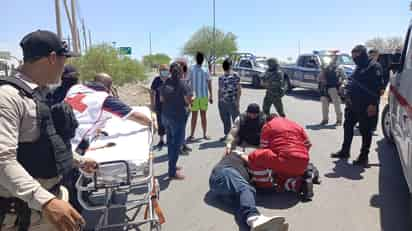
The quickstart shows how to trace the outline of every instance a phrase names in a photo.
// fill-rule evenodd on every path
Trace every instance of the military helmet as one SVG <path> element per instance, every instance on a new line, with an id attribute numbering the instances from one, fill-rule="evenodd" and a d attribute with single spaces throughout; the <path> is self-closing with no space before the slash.
<path id="1" fill-rule="evenodd" d="M 279 67 L 279 63 L 277 59 L 275 58 L 271 58 L 267 60 L 268 65 L 269 69 L 278 69 Z"/>

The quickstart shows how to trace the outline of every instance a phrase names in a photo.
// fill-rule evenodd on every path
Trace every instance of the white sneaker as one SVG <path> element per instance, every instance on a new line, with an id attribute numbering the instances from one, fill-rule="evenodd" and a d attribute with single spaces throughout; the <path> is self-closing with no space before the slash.
<path id="1" fill-rule="evenodd" d="M 257 216 L 253 216 L 247 219 L 247 223 L 250 227 L 252 231 L 284 231 L 285 229 L 282 229 L 284 225 L 285 219 L 284 217 L 275 216 L 271 217 L 268 217 L 261 215 Z M 287 231 L 287 226 L 286 228 Z"/>

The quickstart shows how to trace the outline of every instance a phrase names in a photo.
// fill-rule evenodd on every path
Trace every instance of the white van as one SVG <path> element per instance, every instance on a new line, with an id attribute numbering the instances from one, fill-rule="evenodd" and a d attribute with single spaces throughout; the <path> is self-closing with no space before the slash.
<path id="1" fill-rule="evenodd" d="M 400 61 L 400 63 L 393 64 L 393 69 L 397 72 L 390 78 L 390 84 L 388 88 L 388 102 L 382 113 L 382 129 L 387 140 L 395 145 L 400 157 L 403 170 L 409 189 L 411 201 L 411 209 L 412 207 L 412 32 L 412 22 L 410 23 L 406 37 L 405 42 Z"/>

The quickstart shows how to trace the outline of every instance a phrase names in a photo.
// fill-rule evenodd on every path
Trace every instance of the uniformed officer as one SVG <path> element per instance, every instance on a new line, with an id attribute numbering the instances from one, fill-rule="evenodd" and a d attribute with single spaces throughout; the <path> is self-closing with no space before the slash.
<path id="1" fill-rule="evenodd" d="M 366 47 L 359 45 L 352 50 L 352 57 L 357 66 L 355 71 L 349 80 L 349 82 L 346 88 L 346 102 L 344 128 L 344 140 L 340 151 L 332 154 L 332 158 L 349 158 L 351 145 L 354 133 L 354 126 L 359 122 L 359 127 L 362 138 L 362 146 L 359 157 L 354 162 L 355 165 L 359 165 L 364 167 L 368 167 L 368 156 L 372 140 L 373 133 L 373 129 L 376 125 L 377 121 L 379 99 L 380 95 L 380 91 L 383 87 L 382 74 L 382 69 L 381 65 L 372 59 L 369 59 Z"/>
<path id="2" fill-rule="evenodd" d="M 74 133 L 73 126 L 63 127 L 62 132 L 60 125 L 66 125 L 65 117 L 67 113 L 59 114 L 59 119 L 55 117 L 53 108 L 46 99 L 49 85 L 57 83 L 62 75 L 64 64 L 67 57 L 71 57 L 73 53 L 69 52 L 60 39 L 53 32 L 38 30 L 25 36 L 20 44 L 23 50 L 24 63 L 15 76 L 0 80 L 0 219 L 0 231 L 10 221 L 18 226 L 19 230 L 60 230 L 65 231 L 78 230 L 85 221 L 80 215 L 67 201 L 67 190 L 60 186 L 61 176 L 76 164 L 83 167 L 86 172 L 92 172 L 97 167 L 95 161 L 82 159 L 79 155 L 74 157 L 65 142 L 71 138 L 64 136 Z M 10 214 L 18 217 L 16 224 Z"/>
<path id="3" fill-rule="evenodd" d="M 284 95 L 284 88 L 283 90 L 284 82 L 284 78 L 283 73 L 280 69 L 280 66 L 278 60 L 274 58 L 271 58 L 267 60 L 268 65 L 268 69 L 264 76 L 264 85 L 267 89 L 263 104 L 263 111 L 267 116 L 270 115 L 270 109 L 273 103 L 277 111 L 280 116 L 285 117 L 284 109 L 282 102 L 282 98 Z"/>

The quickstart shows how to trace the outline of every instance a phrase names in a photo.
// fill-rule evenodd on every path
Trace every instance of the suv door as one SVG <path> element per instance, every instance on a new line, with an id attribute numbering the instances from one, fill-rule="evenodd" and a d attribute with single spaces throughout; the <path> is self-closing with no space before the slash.
<path id="1" fill-rule="evenodd" d="M 310 89 L 318 89 L 318 77 L 320 66 L 320 61 L 318 57 L 319 56 L 307 56 L 305 59 L 304 67 L 303 72 L 302 87 L 304 87 Z"/>
<path id="2" fill-rule="evenodd" d="M 401 162 L 404 170 L 404 174 L 407 180 L 410 190 L 412 190 L 412 90 L 412 47 L 411 28 L 409 28 L 405 45 L 405 49 L 402 55 L 402 70 L 392 82 L 391 91 L 393 95 L 391 97 L 391 106 L 392 124 L 391 128 L 394 140 L 400 155 Z"/>
<path id="3" fill-rule="evenodd" d="M 253 67 L 251 61 L 246 59 L 240 61 L 239 66 L 240 74 L 239 72 L 242 81 L 246 81 L 251 82 L 252 80 L 251 72 Z"/>

